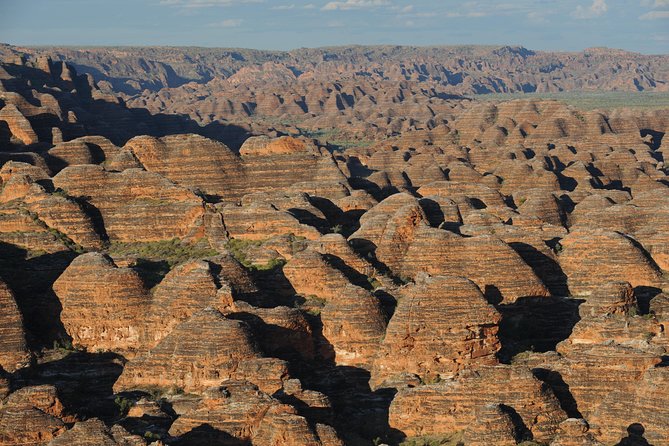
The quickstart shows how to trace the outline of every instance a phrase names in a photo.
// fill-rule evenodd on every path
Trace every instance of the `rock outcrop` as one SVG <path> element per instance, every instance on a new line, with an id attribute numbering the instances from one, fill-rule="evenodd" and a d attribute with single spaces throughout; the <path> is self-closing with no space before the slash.
<path id="1" fill-rule="evenodd" d="M 197 313 L 177 326 L 152 349 L 139 355 L 127 364 L 121 376 L 114 386 L 117 391 L 143 388 L 175 386 L 186 391 L 198 391 L 217 384 L 223 380 L 235 377 L 244 372 L 243 363 L 260 360 L 261 356 L 253 340 L 247 324 L 242 322 L 228 319 L 215 309 L 208 308 Z M 280 381 L 281 375 L 272 378 Z"/>
<path id="2" fill-rule="evenodd" d="M 401 289 L 398 298 L 398 305 L 389 324 L 378 355 L 375 360 L 372 381 L 380 385 L 385 380 L 396 381 L 400 375 L 407 373 L 417 375 L 424 381 L 429 382 L 453 376 L 460 371 L 480 364 L 489 365 L 498 363 L 495 355 L 501 346 L 497 337 L 499 314 L 487 301 L 475 284 L 465 278 L 437 276 L 433 277 L 421 276 L 416 282 Z"/>
<path id="3" fill-rule="evenodd" d="M 110 258 L 98 253 L 87 253 L 76 258 L 52 286 L 62 305 L 61 319 L 67 332 L 71 336 L 74 345 L 83 347 L 91 351 L 102 350 L 116 351 L 135 350 L 142 346 L 146 337 L 146 319 L 150 301 L 142 280 L 136 271 L 129 268 L 118 268 Z"/>
<path id="4" fill-rule="evenodd" d="M 14 294 L 4 282 L 0 279 L 0 368 L 5 370 L 11 372 L 28 364 L 29 360 L 29 353 L 23 325 L 23 319 L 16 302 Z"/>
<path id="5" fill-rule="evenodd" d="M 72 421 L 71 417 L 66 415 L 62 404 L 58 396 L 55 387 L 47 385 L 39 386 L 25 387 L 11 394 L 0 407 L 0 444 L 9 446 L 27 444 L 43 445 L 64 432 L 67 428 L 67 423 Z"/>
<path id="6" fill-rule="evenodd" d="M 449 379 L 435 384 L 424 385 L 399 390 L 390 407 L 389 420 L 390 426 L 410 436 L 447 434 L 465 430 L 477 422 L 477 413 L 484 411 L 486 406 L 493 404 L 503 405 L 503 412 L 519 421 L 523 431 L 518 433 L 522 437 L 528 435 L 536 441 L 548 442 L 556 435 L 560 423 L 567 418 L 553 392 L 531 374 L 529 370 L 508 366 L 481 367 L 477 372 L 467 372 L 453 379 Z"/>
<path id="7" fill-rule="evenodd" d="M 66 168 L 53 178 L 54 185 L 66 191 L 68 195 L 83 199 L 98 210 L 103 220 L 106 232 L 110 239 L 125 242 L 147 242 L 194 236 L 203 231 L 202 220 L 205 210 L 201 199 L 192 192 L 178 186 L 157 174 L 137 169 L 128 169 L 122 172 L 108 172 L 100 165 L 83 165 Z"/>

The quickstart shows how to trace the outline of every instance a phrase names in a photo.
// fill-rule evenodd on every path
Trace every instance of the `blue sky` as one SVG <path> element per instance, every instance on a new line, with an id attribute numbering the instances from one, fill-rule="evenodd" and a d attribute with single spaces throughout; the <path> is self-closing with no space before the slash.
<path id="1" fill-rule="evenodd" d="M 352 44 L 448 45 L 453 44 L 511 44 L 539 50 L 577 50 L 597 46 L 605 46 L 647 53 L 669 53 L 669 0 L 443 0 L 439 1 L 415 0 L 110 0 L 0 0 L 0 42 L 23 45 L 181 45 L 277 49 Z"/>

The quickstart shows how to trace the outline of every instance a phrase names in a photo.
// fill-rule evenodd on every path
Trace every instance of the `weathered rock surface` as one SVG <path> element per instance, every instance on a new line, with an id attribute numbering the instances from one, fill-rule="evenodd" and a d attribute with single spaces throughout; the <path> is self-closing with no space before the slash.
<path id="1" fill-rule="evenodd" d="M 320 348 L 325 351 L 325 357 L 329 356 L 327 352 L 331 349 L 335 363 L 340 365 L 370 368 L 372 360 L 376 353 L 386 328 L 386 321 L 381 309 L 379 301 L 370 292 L 350 284 L 337 290 L 337 297 L 327 301 L 320 314 L 323 327 L 322 334 L 326 344 Z"/>
<path id="2" fill-rule="evenodd" d="M 497 334 L 500 317 L 492 305 L 488 304 L 480 290 L 470 281 L 464 278 L 436 276 L 432 277 L 425 276 L 417 278 L 416 283 L 402 288 L 398 297 L 398 305 L 389 324 L 378 355 L 374 363 L 373 382 L 380 384 L 386 379 L 405 373 L 415 374 L 427 381 L 450 377 L 459 371 L 480 364 L 489 365 L 498 363 L 495 356 L 500 347 Z"/>
<path id="3" fill-rule="evenodd" d="M 142 164 L 149 171 L 158 173 L 180 185 L 199 189 L 204 193 L 217 196 L 225 200 L 233 200 L 239 198 L 244 192 L 248 186 L 241 160 L 225 144 L 196 135 L 172 135 L 161 138 L 142 136 L 131 139 L 126 146 Z"/>
<path id="4" fill-rule="evenodd" d="M 11 394 L 0 406 L 0 444 L 9 446 L 14 445 L 30 444 L 41 445 L 45 444 L 62 433 L 67 429 L 66 423 L 71 421 L 71 418 L 65 415 L 62 403 L 59 399 L 55 387 L 44 385 L 43 386 L 25 387 Z"/>
<path id="5" fill-rule="evenodd" d="M 237 375 L 242 368 L 242 362 L 260 359 L 261 356 L 252 338 L 247 323 L 228 319 L 215 309 L 208 308 L 197 313 L 184 322 L 178 325 L 152 349 L 134 358 L 125 368 L 114 388 L 118 391 L 138 388 L 165 387 L 175 386 L 186 391 L 202 390 Z M 280 380 L 282 376 L 271 376 L 276 380 Z"/>
<path id="6" fill-rule="evenodd" d="M 94 418 L 84 421 L 78 422 L 69 430 L 48 443 L 49 446 L 63 446 L 67 445 L 78 446 L 142 446 L 146 444 L 142 437 L 128 433 L 122 426 L 115 425 L 110 428 L 105 425 L 101 420 Z"/>
<path id="7" fill-rule="evenodd" d="M 452 275 L 465 277 L 473 281 L 483 292 L 489 300 L 495 303 L 500 301 L 512 302 L 521 297 L 534 296 L 549 296 L 549 291 L 532 270 L 514 250 L 498 238 L 491 236 L 464 237 L 442 230 L 424 227 L 417 233 L 402 262 L 401 272 L 403 276 L 413 277 L 421 271 L 433 275 Z"/>
<path id="8" fill-rule="evenodd" d="M 64 190 L 71 196 L 84 199 L 99 211 L 104 222 L 105 230 L 110 239 L 127 242 L 166 240 L 196 235 L 202 231 L 202 219 L 205 212 L 201 199 L 191 192 L 178 186 L 157 174 L 137 169 L 129 169 L 122 172 L 106 172 L 102 166 L 92 165 L 67 167 L 53 178 L 54 185 Z"/>
<path id="9" fill-rule="evenodd" d="M 633 286 L 662 287 L 661 271 L 639 244 L 634 240 L 620 233 L 604 231 L 582 231 L 572 233 L 560 241 L 563 250 L 559 256 L 559 263 L 566 275 L 570 293 L 576 295 L 592 293 L 597 287 L 607 282 L 614 280 L 627 281 Z"/>
<path id="10" fill-rule="evenodd" d="M 6 104 L 0 111 L 0 121 L 4 121 L 9 128 L 12 136 L 21 143 L 25 145 L 33 144 L 38 142 L 38 138 L 30 123 L 14 104 Z"/>
<path id="11" fill-rule="evenodd" d="M 458 377 L 435 384 L 425 385 L 399 390 L 390 407 L 389 420 L 390 426 L 410 436 L 447 434 L 467 429 L 477 420 L 477 411 L 488 404 L 502 404 L 506 407 L 505 411 L 513 417 L 519 417 L 525 427 L 536 441 L 549 442 L 556 434 L 560 423 L 567 418 L 552 391 L 537 379 L 526 369 L 507 366 L 480 367 L 476 372 L 467 372 Z"/>
<path id="12" fill-rule="evenodd" d="M 283 405 L 248 382 L 242 381 L 223 381 L 219 386 L 208 389 L 198 403 L 180 416 L 170 428 L 170 434 L 194 441 L 207 442 L 236 440 L 260 445 L 277 446 L 282 444 L 314 446 L 336 444 L 332 440 L 322 443 L 317 435 L 304 418 L 296 414 L 295 410 L 289 406 Z M 201 429 L 206 425 L 210 429 Z"/>
<path id="13" fill-rule="evenodd" d="M 135 270 L 128 268 L 118 268 L 110 258 L 98 253 L 87 253 L 76 258 L 52 286 L 62 305 L 61 319 L 74 344 L 90 350 L 108 350 L 112 351 L 135 350 L 142 346 L 146 335 L 146 314 L 149 309 L 150 301 L 142 280 Z"/>
<path id="14" fill-rule="evenodd" d="M 11 372 L 28 364 L 29 360 L 29 354 L 25 336 L 25 331 L 23 325 L 23 319 L 16 302 L 14 295 L 7 285 L 0 279 L 0 368 L 5 370 Z"/>

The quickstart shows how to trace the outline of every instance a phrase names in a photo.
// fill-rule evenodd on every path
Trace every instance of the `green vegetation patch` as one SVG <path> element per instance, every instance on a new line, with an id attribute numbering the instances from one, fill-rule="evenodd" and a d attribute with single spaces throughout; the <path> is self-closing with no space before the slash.
<path id="1" fill-rule="evenodd" d="M 109 243 L 108 253 L 112 256 L 132 256 L 147 260 L 165 261 L 170 268 L 178 264 L 194 259 L 200 259 L 218 255 L 217 251 L 211 248 L 204 239 L 194 244 L 186 243 L 175 237 L 175 239 L 152 242 L 123 242 L 113 241 Z"/>
<path id="2" fill-rule="evenodd" d="M 453 434 L 429 436 L 424 436 L 408 438 L 399 445 L 401 446 L 464 446 L 462 439 L 462 433 L 458 432 Z"/>
<path id="3" fill-rule="evenodd" d="M 309 295 L 307 296 L 297 296 L 296 303 L 298 308 L 307 313 L 313 316 L 318 316 L 328 301 L 315 295 Z"/>
<path id="4" fill-rule="evenodd" d="M 233 257 L 245 267 L 245 268 L 258 271 L 269 271 L 283 266 L 286 262 L 286 260 L 282 258 L 275 258 L 270 260 L 265 264 L 257 264 L 252 262 L 248 257 L 247 250 L 254 247 L 259 247 L 266 241 L 262 240 L 253 240 L 235 239 L 233 238 L 228 241 L 226 247 Z M 295 243 L 296 239 L 290 242 Z"/>
<path id="5" fill-rule="evenodd" d="M 362 138 L 358 139 L 351 138 L 345 135 L 338 129 L 307 129 L 298 127 L 301 136 L 318 140 L 320 143 L 329 145 L 334 151 L 343 151 L 355 147 L 367 147 L 373 144 L 374 141 Z"/>
<path id="6" fill-rule="evenodd" d="M 510 94 L 500 93 L 478 95 L 473 98 L 479 101 L 506 101 L 520 99 L 555 99 L 581 110 L 609 109 L 620 108 L 647 109 L 669 109 L 669 92 L 634 92 L 612 91 L 571 91 L 569 92 L 547 93 L 514 93 Z"/>
<path id="7" fill-rule="evenodd" d="M 253 240 L 239 239 L 231 238 L 226 245 L 226 247 L 232 256 L 240 263 L 247 268 L 251 268 L 254 266 L 251 262 L 247 257 L 246 251 L 252 247 L 257 247 L 261 246 L 264 241 L 262 240 Z"/>

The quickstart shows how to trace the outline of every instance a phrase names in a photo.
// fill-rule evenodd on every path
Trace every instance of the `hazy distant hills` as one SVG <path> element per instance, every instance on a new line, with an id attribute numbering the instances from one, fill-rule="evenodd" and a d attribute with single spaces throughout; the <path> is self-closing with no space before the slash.
<path id="1" fill-rule="evenodd" d="M 605 48 L 588 49 L 577 53 L 533 51 L 522 47 L 458 46 L 422 47 L 400 46 L 355 46 L 277 51 L 219 48 L 173 47 L 112 47 L 94 48 L 54 47 L 32 48 L 2 46 L 0 52 L 32 55 L 47 55 L 56 60 L 68 60 L 81 72 L 91 73 L 97 81 L 108 81 L 114 90 L 132 95 L 147 89 L 155 91 L 167 87 L 178 87 L 190 82 L 203 84 L 213 80 L 234 79 L 238 82 L 255 81 L 270 82 L 278 86 L 308 79 L 320 82 L 364 78 L 368 80 L 425 82 L 451 94 L 476 94 L 496 92 L 549 92 L 591 90 L 620 91 L 669 91 L 669 55 L 646 55 Z"/>

